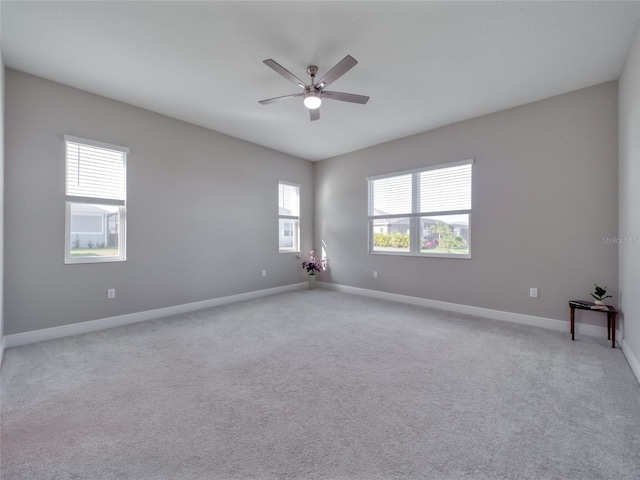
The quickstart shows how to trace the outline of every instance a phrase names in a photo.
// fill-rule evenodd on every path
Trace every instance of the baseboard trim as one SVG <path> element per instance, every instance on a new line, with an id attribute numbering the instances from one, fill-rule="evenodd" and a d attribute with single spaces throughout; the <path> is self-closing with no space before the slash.
<path id="1" fill-rule="evenodd" d="M 622 341 L 621 344 L 622 350 L 630 366 L 632 371 L 639 382 L 640 382 L 640 362 L 631 349 L 628 345 L 628 342 Z"/>
<path id="2" fill-rule="evenodd" d="M 0 341 L 0 368 L 1 368 L 4 356 L 5 344 L 5 338 L 3 335 Z"/>
<path id="3" fill-rule="evenodd" d="M 319 287 L 332 290 L 414 305 L 438 309 L 457 313 L 466 314 L 497 320 L 545 328 L 570 333 L 569 320 L 565 321 L 510 312 L 489 309 L 422 298 L 354 287 L 323 282 L 318 282 Z M 607 333 L 606 327 L 576 323 L 576 334 L 599 338 L 606 337 Z M 620 331 L 616 329 L 617 339 L 621 339 Z"/>
<path id="4" fill-rule="evenodd" d="M 106 329 L 194 311 L 253 299 L 307 288 L 307 283 L 299 283 L 284 286 L 249 292 L 163 308 L 134 313 L 66 325 L 16 334 L 6 335 L 3 339 L 3 348 L 9 348 L 80 334 L 93 332 Z"/>
<path id="5" fill-rule="evenodd" d="M 307 282 L 249 292 L 163 308 L 128 314 L 10 335 L 5 335 L 0 343 L 0 366 L 3 358 L 5 349 L 43 341 L 66 337 L 164 317 L 198 310 L 307 288 Z M 323 282 L 317 282 L 318 287 L 336 291 L 448 311 L 515 323 L 545 328 L 565 332 L 569 331 L 569 321 L 559 320 L 483 308 L 379 291 Z M 576 324 L 576 334 L 600 338 L 607 335 L 606 328 L 592 325 Z M 640 364 L 629 348 L 624 348 L 624 342 L 619 341 L 632 369 L 640 382 Z M 621 339 L 621 332 L 616 330 L 617 339 Z"/>

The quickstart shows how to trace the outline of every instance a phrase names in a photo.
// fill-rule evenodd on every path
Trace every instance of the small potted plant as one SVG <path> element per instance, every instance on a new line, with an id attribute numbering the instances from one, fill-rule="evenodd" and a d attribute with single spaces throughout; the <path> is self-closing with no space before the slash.
<path id="1" fill-rule="evenodd" d="M 589 294 L 595 299 L 595 304 L 598 305 L 604 305 L 604 300 L 607 298 L 612 298 L 612 296 L 610 295 L 606 295 L 607 289 L 606 285 L 604 288 L 599 286 L 596 284 L 594 284 L 595 289 L 594 293 Z"/>
<path id="2" fill-rule="evenodd" d="M 296 257 L 302 261 L 302 268 L 306 270 L 308 274 L 309 280 L 309 289 L 314 289 L 315 287 L 316 273 L 322 271 L 326 270 L 326 258 L 320 258 L 316 256 L 314 251 L 310 251 L 309 255 L 306 258 L 299 255 Z"/>

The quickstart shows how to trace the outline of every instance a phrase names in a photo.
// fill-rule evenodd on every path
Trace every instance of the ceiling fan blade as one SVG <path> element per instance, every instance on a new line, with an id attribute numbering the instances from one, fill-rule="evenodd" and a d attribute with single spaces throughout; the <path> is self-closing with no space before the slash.
<path id="1" fill-rule="evenodd" d="M 339 62 L 324 75 L 315 85 L 317 89 L 321 90 L 323 89 L 346 73 L 349 70 L 355 66 L 358 62 L 354 58 L 348 55 Z"/>
<path id="2" fill-rule="evenodd" d="M 370 97 L 366 96 L 346 93 L 339 92 L 327 91 L 323 91 L 321 95 L 322 98 L 361 104 L 366 104 Z"/>
<path id="3" fill-rule="evenodd" d="M 271 68 L 285 78 L 297 85 L 304 90 L 306 88 L 306 84 L 293 74 L 289 71 L 273 60 L 272 59 L 268 59 L 263 61 L 263 63 Z"/>
<path id="4" fill-rule="evenodd" d="M 259 101 L 259 103 L 264 105 L 287 99 L 296 97 L 300 97 L 304 95 L 304 92 L 301 93 L 288 95 L 277 97 L 272 98 Z"/>
<path id="5" fill-rule="evenodd" d="M 310 109 L 310 117 L 311 121 L 319 120 L 320 116 L 319 112 L 319 108 L 315 108 L 317 109 Z"/>

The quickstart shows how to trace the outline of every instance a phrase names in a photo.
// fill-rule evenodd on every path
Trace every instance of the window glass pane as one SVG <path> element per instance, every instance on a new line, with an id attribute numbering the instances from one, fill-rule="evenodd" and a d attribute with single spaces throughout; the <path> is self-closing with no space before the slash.
<path id="1" fill-rule="evenodd" d="M 300 203 L 299 198 L 299 187 L 294 185 L 279 183 L 279 215 L 299 216 L 299 207 Z"/>
<path id="2" fill-rule="evenodd" d="M 396 253 L 414 255 L 459 257 L 470 258 L 469 221 L 472 205 L 472 171 L 473 159 L 463 162 L 434 166 L 408 172 L 399 172 L 392 176 L 368 178 L 369 192 L 368 214 L 370 253 Z"/>
<path id="3" fill-rule="evenodd" d="M 407 216 L 402 218 L 379 218 L 371 220 L 373 240 L 373 252 L 406 253 L 410 251 L 410 220 Z"/>
<path id="4" fill-rule="evenodd" d="M 372 198 L 370 215 L 384 215 L 407 214 L 412 212 L 412 174 L 408 174 L 398 176 L 372 180 L 371 183 L 371 194 Z"/>
<path id="5" fill-rule="evenodd" d="M 299 243 L 298 239 L 299 235 L 299 221 L 295 219 L 287 219 L 279 218 L 279 247 L 280 251 L 299 251 Z"/>
<path id="6" fill-rule="evenodd" d="M 128 148 L 65 135 L 65 163 L 66 175 L 65 184 L 67 209 L 65 223 L 65 264 L 81 263 L 125 261 L 126 197 L 126 167 Z"/>
<path id="7" fill-rule="evenodd" d="M 71 233 L 70 238 L 70 258 L 107 257 L 115 257 L 120 255 L 120 226 L 121 218 L 120 211 L 121 207 L 109 205 L 100 205 L 76 203 L 70 203 L 70 212 Z"/>
<path id="8" fill-rule="evenodd" d="M 279 181 L 278 186 L 279 229 L 279 252 L 299 252 L 299 226 L 300 204 L 300 187 L 296 185 L 280 182 Z"/>
<path id="9" fill-rule="evenodd" d="M 441 255 L 469 255 L 469 214 L 462 214 L 460 215 L 453 215 L 421 217 L 420 221 L 421 237 L 421 245 L 420 252 L 426 254 Z"/>
<path id="10" fill-rule="evenodd" d="M 471 210 L 471 164 L 419 172 L 420 198 L 419 212 L 439 212 L 457 210 Z"/>
<path id="11" fill-rule="evenodd" d="M 104 230 L 104 223 L 102 215 L 93 213 L 85 213 L 75 212 L 71 217 L 71 234 L 102 234 Z"/>

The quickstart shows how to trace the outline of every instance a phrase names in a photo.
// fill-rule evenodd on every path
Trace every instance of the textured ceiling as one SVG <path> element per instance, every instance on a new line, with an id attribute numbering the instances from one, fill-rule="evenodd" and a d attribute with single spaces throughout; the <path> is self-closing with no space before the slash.
<path id="1" fill-rule="evenodd" d="M 7 66 L 183 120 L 309 160 L 319 160 L 459 121 L 618 78 L 640 17 L 640 2 L 453 2 L 317 1 L 311 2 L 191 2 L 130 2 L 2 1 L 1 8 L 3 57 Z M 262 99 L 298 92 L 297 87 L 261 63 L 270 57 L 306 81 L 306 65 L 317 64 L 320 76 L 349 53 L 360 62 L 329 89 L 371 96 L 369 104 L 361 105 L 326 100 L 321 107 L 321 120 L 311 123 L 300 98 L 268 105 L 257 104 Z"/>

